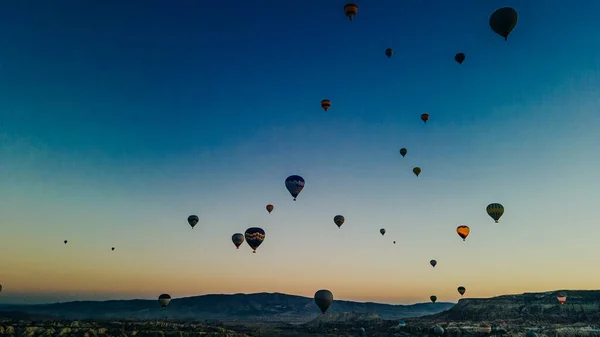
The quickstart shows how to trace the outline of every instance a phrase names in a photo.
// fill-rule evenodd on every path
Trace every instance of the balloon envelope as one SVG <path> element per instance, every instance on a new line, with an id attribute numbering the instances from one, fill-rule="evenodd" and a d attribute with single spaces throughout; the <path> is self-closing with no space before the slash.
<path id="1" fill-rule="evenodd" d="M 341 215 L 336 215 L 333 220 L 334 220 L 334 223 L 339 227 L 337 228 L 341 228 L 341 227 L 345 221 L 345 218 Z"/>
<path id="2" fill-rule="evenodd" d="M 287 189 L 295 201 L 300 192 L 303 190 L 305 184 L 305 180 L 300 176 L 296 175 L 293 175 L 288 177 L 285 181 L 285 185 Z"/>
<path id="3" fill-rule="evenodd" d="M 264 240 L 265 236 L 265 231 L 261 228 L 255 227 L 251 227 L 246 230 L 245 235 L 245 239 L 248 244 L 253 250 L 255 253 L 257 248 L 261 245 Z"/>
<path id="4" fill-rule="evenodd" d="M 352 3 L 347 3 L 344 7 L 344 12 L 346 16 L 348 16 L 351 21 L 352 21 L 354 17 L 358 10 L 358 8 L 356 4 Z"/>
<path id="5" fill-rule="evenodd" d="M 326 111 L 330 108 L 331 104 L 331 101 L 327 99 L 325 99 L 321 101 L 321 107 Z"/>
<path id="6" fill-rule="evenodd" d="M 199 221 L 199 217 L 196 215 L 190 215 L 188 218 L 188 222 L 191 227 L 194 228 L 194 227 Z"/>
<path id="7" fill-rule="evenodd" d="M 238 250 L 240 246 L 244 241 L 244 235 L 241 233 L 236 233 L 232 235 L 232 241 L 236 247 Z"/>
<path id="8" fill-rule="evenodd" d="M 462 286 L 459 286 L 457 289 L 457 290 L 461 296 L 464 295 L 464 294 L 466 290 L 466 288 Z"/>
<path id="9" fill-rule="evenodd" d="M 504 212 L 504 206 L 498 203 L 491 203 L 486 207 L 486 211 L 488 215 L 498 223 L 498 222 L 500 218 L 503 214 Z"/>
<path id="10" fill-rule="evenodd" d="M 317 305 L 322 312 L 324 314 L 333 302 L 333 294 L 328 290 L 322 289 L 324 290 L 319 290 L 316 292 L 314 296 L 314 300 Z"/>
<path id="11" fill-rule="evenodd" d="M 161 294 L 158 299 L 161 307 L 164 308 L 169 304 L 171 300 L 171 296 L 167 294 Z"/>
<path id="12" fill-rule="evenodd" d="M 430 260 L 430 265 L 431 263 L 432 267 L 435 267 L 437 265 L 437 261 L 435 260 Z"/>
<path id="13" fill-rule="evenodd" d="M 459 236 L 463 239 L 463 242 L 467 238 L 470 232 L 470 228 L 468 226 L 464 225 L 461 225 L 457 227 L 456 231 Z"/>
<path id="14" fill-rule="evenodd" d="M 266 204 L 266 210 L 269 212 L 267 213 L 271 213 L 273 211 L 274 207 L 272 204 L 268 204 L 267 206 Z"/>
<path id="15" fill-rule="evenodd" d="M 437 301 L 437 297 L 435 295 L 431 295 L 433 296 L 430 296 L 430 300 L 434 303 Z"/>
<path id="16" fill-rule="evenodd" d="M 400 154 L 404 157 L 407 153 L 407 149 L 405 148 L 401 148 L 400 150 Z"/>
<path id="17" fill-rule="evenodd" d="M 517 23 L 518 17 L 517 12 L 511 7 L 504 7 L 500 8 L 493 12 L 489 19 L 490 28 L 497 34 L 505 38 L 505 42 Z"/>

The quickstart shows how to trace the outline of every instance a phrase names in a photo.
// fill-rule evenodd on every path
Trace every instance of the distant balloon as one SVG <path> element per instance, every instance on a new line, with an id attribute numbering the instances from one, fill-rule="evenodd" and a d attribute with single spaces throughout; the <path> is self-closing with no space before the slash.
<path id="1" fill-rule="evenodd" d="M 329 99 L 325 99 L 321 101 L 321 106 L 326 112 L 330 107 L 331 105 L 331 101 Z"/>
<path id="2" fill-rule="evenodd" d="M 518 16 L 517 12 L 513 8 L 507 7 L 503 7 L 493 12 L 489 19 L 489 23 L 492 30 L 497 34 L 505 38 L 505 42 L 509 35 L 517 24 Z"/>
<path id="3" fill-rule="evenodd" d="M 347 3 L 344 7 L 344 12 L 346 16 L 348 16 L 351 21 L 352 21 L 358 10 L 358 8 L 356 4 L 352 3 Z"/>
<path id="4" fill-rule="evenodd" d="M 333 302 L 333 294 L 328 290 L 318 290 L 314 295 L 314 300 L 315 302 L 322 312 L 324 314 Z"/>
<path id="5" fill-rule="evenodd" d="M 444 329 L 440 326 L 435 326 L 433 329 L 433 334 L 437 337 L 439 337 L 443 335 L 444 333 Z"/>
<path id="6" fill-rule="evenodd" d="M 193 229 L 195 225 L 199 222 L 199 217 L 196 215 L 190 215 L 188 218 L 188 222 L 192 229 Z"/>
<path id="7" fill-rule="evenodd" d="M 430 260 L 430 263 L 432 267 L 435 267 L 437 265 L 437 261 L 433 259 L 434 260 Z"/>
<path id="8" fill-rule="evenodd" d="M 418 177 L 420 175 L 421 171 L 422 171 L 420 167 L 417 167 L 413 168 L 413 173 Z"/>
<path id="9" fill-rule="evenodd" d="M 0 285 L 0 293 L 2 290 L 2 285 Z"/>
<path id="10" fill-rule="evenodd" d="M 430 296 L 430 298 L 431 302 L 435 303 L 437 300 L 437 296 L 434 295 Z"/>
<path id="11" fill-rule="evenodd" d="M 336 215 L 333 220 L 334 222 L 340 229 L 345 220 L 345 218 L 341 215 Z"/>
<path id="12" fill-rule="evenodd" d="M 400 320 L 398 326 L 400 327 L 404 327 L 406 326 L 406 322 L 404 320 Z"/>
<path id="13" fill-rule="evenodd" d="M 359 330 L 361 336 L 366 336 L 366 331 L 362 326 Z"/>
<path id="14" fill-rule="evenodd" d="M 396 244 L 396 241 L 393 241 L 393 244 Z"/>
<path id="15" fill-rule="evenodd" d="M 427 113 L 423 113 L 421 116 L 422 121 L 426 124 L 429 119 L 429 114 Z"/>
<path id="16" fill-rule="evenodd" d="M 68 241 L 66 240 L 64 240 L 64 244 L 67 244 Z"/>
<path id="17" fill-rule="evenodd" d="M 483 334 L 490 334 L 492 330 L 492 326 L 486 323 L 481 323 L 478 328 L 478 331 Z"/>
<path id="18" fill-rule="evenodd" d="M 463 53 L 457 53 L 455 56 L 455 61 L 459 63 L 460 64 L 462 64 L 464 62 L 465 58 L 465 54 Z"/>
<path id="19" fill-rule="evenodd" d="M 167 294 L 161 294 L 158 299 L 159 301 L 159 303 L 162 308 L 166 308 L 170 302 L 171 300 L 171 296 Z"/>
<path id="20" fill-rule="evenodd" d="M 525 337 L 538 337 L 537 333 L 533 331 L 531 331 L 531 330 L 527 332 Z"/>
<path id="21" fill-rule="evenodd" d="M 387 48 L 385 51 L 386 56 L 390 59 L 393 54 L 393 50 L 391 48 Z"/>
<path id="22" fill-rule="evenodd" d="M 267 206 L 266 204 L 266 210 L 269 212 L 267 213 L 271 213 L 273 211 L 274 207 L 272 204 L 268 204 Z"/>
<path id="23" fill-rule="evenodd" d="M 256 227 L 251 227 L 246 230 L 245 235 L 245 239 L 249 246 L 253 249 L 253 253 L 256 253 L 256 249 L 261 245 L 265 238 L 265 233 L 263 229 Z"/>
<path id="24" fill-rule="evenodd" d="M 556 298 L 557 298 L 558 302 L 562 305 L 565 304 L 567 298 L 565 294 L 563 293 L 559 293 Z"/>
<path id="25" fill-rule="evenodd" d="M 456 231 L 459 236 L 465 241 L 468 236 L 470 232 L 470 228 L 468 226 L 464 225 L 461 225 L 457 227 Z"/>
<path id="26" fill-rule="evenodd" d="M 387 231 L 383 228 L 381 228 L 380 231 L 381 235 L 384 235 L 386 232 Z"/>
<path id="27" fill-rule="evenodd" d="M 285 181 L 285 185 L 287 189 L 292 196 L 294 201 L 295 201 L 300 192 L 303 190 L 305 184 L 305 180 L 300 176 L 296 175 L 293 175 L 288 177 Z"/>
<path id="28" fill-rule="evenodd" d="M 404 158 L 407 153 L 407 149 L 405 148 L 401 148 L 400 151 L 400 153 Z"/>
<path id="29" fill-rule="evenodd" d="M 115 249 L 115 247 L 112 247 L 111 250 L 114 251 Z"/>
<path id="30" fill-rule="evenodd" d="M 487 206 L 486 210 L 489 216 L 493 218 L 497 224 L 504 211 L 504 206 L 498 203 L 492 203 Z"/>
<path id="31" fill-rule="evenodd" d="M 241 233 L 236 233 L 232 235 L 232 241 L 236 247 L 238 250 L 240 246 L 244 241 L 244 235 Z"/>
<path id="32" fill-rule="evenodd" d="M 464 294 L 466 290 L 466 288 L 462 286 L 459 286 L 457 289 L 457 290 L 461 296 L 464 295 Z"/>

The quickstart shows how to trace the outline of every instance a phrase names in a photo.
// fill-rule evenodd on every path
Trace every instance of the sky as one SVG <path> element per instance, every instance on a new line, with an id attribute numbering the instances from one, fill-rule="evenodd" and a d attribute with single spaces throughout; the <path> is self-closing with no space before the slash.
<path id="1" fill-rule="evenodd" d="M 442 301 L 458 301 L 457 286 L 466 286 L 466 297 L 487 297 L 510 293 L 599 287 L 597 214 L 600 129 L 600 29 L 597 24 L 600 1 L 481 1 L 385 0 L 356 2 L 360 9 L 352 22 L 343 13 L 344 0 L 183 1 L 131 0 L 34 2 L 13 0 L 0 2 L 0 271 L 0 302 L 21 303 L 94 299 L 154 298 L 164 292 L 175 298 L 212 293 L 279 292 L 309 296 L 319 289 L 330 289 L 337 299 L 403 304 L 428 301 L 430 294 Z M 518 24 L 506 42 L 489 28 L 489 15 L 501 6 L 513 6 L 519 13 Z M 266 239 L 254 255 L 246 243 L 236 251 L 230 235 L 258 225 L 266 231 Z M 295 203 L 284 186 L 285 177 L 297 174 L 305 178 L 306 185 Z M 506 211 L 497 225 L 486 213 L 487 204 L 501 202 Z M 454 231 L 459 224 L 470 225 L 471 233 L 464 243 Z M 201 220 L 193 230 L 186 222 L 191 213 Z M 339 230 L 332 220 L 339 213 L 347 220 Z M 457 51 L 467 54 L 462 66 L 453 60 Z M 331 109 L 322 111 L 320 100 L 331 99 Z M 419 119 L 425 111 L 431 115 L 427 125 Z M 390 60 L 383 54 L 387 47 L 395 51 Z M 423 169 L 418 178 L 411 171 L 416 165 Z M 397 151 L 404 146 L 409 152 L 403 159 Z M 270 202 L 276 207 L 270 215 L 264 208 Z"/>

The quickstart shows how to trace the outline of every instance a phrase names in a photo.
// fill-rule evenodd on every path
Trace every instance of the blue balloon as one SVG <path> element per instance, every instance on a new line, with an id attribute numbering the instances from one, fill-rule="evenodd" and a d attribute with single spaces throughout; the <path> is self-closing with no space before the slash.
<path id="1" fill-rule="evenodd" d="M 293 200 L 295 201 L 297 197 L 304 187 L 305 183 L 305 181 L 301 176 L 295 175 L 293 175 L 288 177 L 285 181 L 285 185 L 287 189 L 294 199 Z"/>

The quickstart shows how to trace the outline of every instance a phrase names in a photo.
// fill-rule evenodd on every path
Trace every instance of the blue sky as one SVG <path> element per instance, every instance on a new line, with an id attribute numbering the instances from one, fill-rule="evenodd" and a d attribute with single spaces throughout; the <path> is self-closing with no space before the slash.
<path id="1" fill-rule="evenodd" d="M 600 274 L 588 268 L 597 255 L 594 201 L 598 199 L 599 90 L 600 48 L 596 18 L 600 3 L 545 1 L 396 1 L 358 2 L 359 11 L 352 23 L 343 14 L 344 1 L 258 1 L 252 5 L 239 1 L 114 1 L 81 2 L 68 0 L 59 3 L 8 2 L 0 4 L 0 170 L 0 267 L 8 273 L 0 276 L 1 301 L 151 297 L 168 291 L 173 297 L 210 293 L 277 291 L 311 296 L 317 289 L 328 288 L 339 298 L 397 303 L 422 302 L 435 293 L 440 301 L 456 301 L 456 286 L 465 285 L 468 296 L 492 296 L 508 292 L 539 291 L 562 288 L 592 288 Z M 520 20 L 507 42 L 489 29 L 488 16 L 502 5 L 516 8 Z M 230 236 L 256 225 L 266 230 L 266 242 L 252 255 L 246 245 L 235 251 Z M 286 176 L 303 175 L 307 184 L 295 204 L 283 185 Z M 499 225 L 488 217 L 484 207 L 493 201 L 503 203 L 507 210 Z M 453 230 L 463 222 L 471 227 L 471 236 L 463 243 Z M 192 231 L 186 223 L 188 214 L 198 214 L 201 223 Z M 336 213 L 347 217 L 340 231 L 332 222 Z M 457 51 L 467 54 L 462 66 L 453 61 Z M 333 105 L 326 113 L 318 105 L 324 97 Z M 432 116 L 426 126 L 418 117 L 425 111 Z M 417 179 L 411 171 L 415 165 L 424 170 Z M 269 202 L 276 206 L 269 216 L 263 207 Z M 439 261 L 434 271 L 427 262 L 433 257 Z M 385 48 L 395 49 L 391 60 L 384 55 Z M 402 146 L 409 149 L 404 159 L 397 152 Z M 382 239 L 379 228 L 388 230 Z"/>

